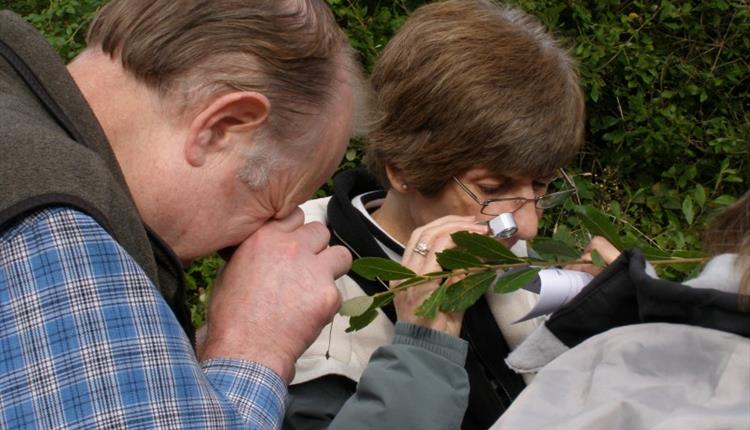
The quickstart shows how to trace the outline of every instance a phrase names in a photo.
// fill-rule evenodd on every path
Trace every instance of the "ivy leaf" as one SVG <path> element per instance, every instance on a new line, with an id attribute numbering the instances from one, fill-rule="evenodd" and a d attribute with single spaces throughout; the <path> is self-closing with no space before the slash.
<path id="1" fill-rule="evenodd" d="M 540 270 L 539 268 L 526 268 L 524 269 L 507 272 L 499 277 L 494 286 L 494 293 L 510 293 L 527 285 L 536 278 Z"/>
<path id="2" fill-rule="evenodd" d="M 456 244 L 475 256 L 488 259 L 501 263 L 509 263 L 524 261 L 516 256 L 498 241 L 490 237 L 475 233 L 464 231 L 452 233 L 451 237 Z"/>
<path id="3" fill-rule="evenodd" d="M 375 280 L 379 278 L 384 281 L 397 280 L 404 279 L 416 276 L 414 272 L 398 263 L 392 260 L 378 257 L 363 257 L 354 261 L 352 265 L 352 271 L 369 280 Z"/>
<path id="4" fill-rule="evenodd" d="M 447 289 L 445 283 L 443 283 L 419 306 L 415 312 L 415 315 L 425 318 L 430 319 L 434 318 L 440 305 L 444 299 Z"/>
<path id="5" fill-rule="evenodd" d="M 538 253 L 543 259 L 555 261 L 576 260 L 580 254 L 576 249 L 561 241 L 548 238 L 544 238 L 540 237 L 535 239 L 531 248 Z"/>
<path id="6" fill-rule="evenodd" d="M 481 266 L 482 262 L 472 254 L 462 249 L 447 249 L 442 252 L 436 254 L 438 263 L 444 268 L 450 270 Z"/>
<path id="7" fill-rule="evenodd" d="M 344 331 L 348 333 L 359 330 L 365 327 L 371 323 L 378 315 L 377 309 L 371 309 L 363 314 L 349 319 L 349 327 Z"/>
<path id="8" fill-rule="evenodd" d="M 344 301 L 341 305 L 338 312 L 340 315 L 345 316 L 355 317 L 363 314 L 368 311 L 374 302 L 374 298 L 372 296 L 368 296 L 360 296 Z"/>
<path id="9" fill-rule="evenodd" d="M 586 205 L 575 207 L 575 210 L 584 226 L 594 235 L 598 235 L 605 238 L 618 249 L 624 249 L 623 244 L 614 225 L 609 219 L 609 218 L 600 211 L 591 206 Z"/>
<path id="10" fill-rule="evenodd" d="M 604 259 L 600 253 L 595 249 L 593 249 L 591 253 L 592 264 L 597 267 L 602 268 L 606 267 L 606 263 Z"/>
<path id="11" fill-rule="evenodd" d="M 445 295 L 440 306 L 441 310 L 449 312 L 461 312 L 465 310 L 477 301 L 492 284 L 496 276 L 495 272 L 481 272 L 470 275 L 462 280 L 447 287 Z"/>

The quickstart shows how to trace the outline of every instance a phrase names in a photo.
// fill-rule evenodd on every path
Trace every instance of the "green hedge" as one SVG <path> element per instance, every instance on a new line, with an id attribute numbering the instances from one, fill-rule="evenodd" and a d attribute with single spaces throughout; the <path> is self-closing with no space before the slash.
<path id="1" fill-rule="evenodd" d="M 575 175 L 582 202 L 596 205 L 607 212 L 628 231 L 666 250 L 698 250 L 701 229 L 714 213 L 730 203 L 747 190 L 750 177 L 750 7 L 746 0 L 689 2 L 521 0 L 514 3 L 537 16 L 566 42 L 579 62 L 587 100 L 587 142 L 572 171 Z M 426 2 L 422 1 L 327 0 L 369 70 L 380 50 L 413 9 Z M 1 5 L 19 12 L 40 29 L 64 58 L 70 59 L 81 49 L 87 23 L 102 2 L 98 0 L 4 1 Z M 217 257 L 208 257 L 187 270 L 195 324 L 204 322 L 206 292 L 220 263 Z M 550 214 L 543 222 L 543 234 L 581 245 L 586 239 L 572 210 Z M 348 168 L 362 164 L 362 142 L 353 142 L 340 168 Z M 682 276 L 677 270 L 666 271 L 666 277 Z M 317 195 L 329 193 L 330 181 Z"/>

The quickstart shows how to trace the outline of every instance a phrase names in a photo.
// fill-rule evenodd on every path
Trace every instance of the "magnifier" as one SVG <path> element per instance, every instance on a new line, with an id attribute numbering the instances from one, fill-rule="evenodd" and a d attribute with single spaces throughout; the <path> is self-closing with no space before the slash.
<path id="1" fill-rule="evenodd" d="M 517 233 L 518 229 L 512 213 L 508 212 L 499 215 L 489 221 L 488 224 L 493 234 L 496 239 L 506 239 L 511 237 Z"/>

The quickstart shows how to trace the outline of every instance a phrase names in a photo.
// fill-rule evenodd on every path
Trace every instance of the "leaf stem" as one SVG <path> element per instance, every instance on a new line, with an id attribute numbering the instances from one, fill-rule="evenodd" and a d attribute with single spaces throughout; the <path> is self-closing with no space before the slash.
<path id="1" fill-rule="evenodd" d="M 374 298 L 390 294 L 394 294 L 412 287 L 425 284 L 425 283 L 440 279 L 444 279 L 456 276 L 463 276 L 479 272 L 491 270 L 509 269 L 513 269 L 532 266 L 545 268 L 578 264 L 592 264 L 592 261 L 584 260 L 571 260 L 560 262 L 530 262 L 508 263 L 489 265 L 485 265 L 463 269 L 457 269 L 446 273 L 442 273 L 431 275 L 418 275 L 414 277 L 403 280 L 400 284 L 393 287 L 386 291 L 380 292 L 373 294 Z M 710 257 L 683 258 L 674 258 L 649 261 L 650 265 L 705 263 Z M 419 281 L 409 282 L 409 281 L 418 277 L 425 278 Z"/>

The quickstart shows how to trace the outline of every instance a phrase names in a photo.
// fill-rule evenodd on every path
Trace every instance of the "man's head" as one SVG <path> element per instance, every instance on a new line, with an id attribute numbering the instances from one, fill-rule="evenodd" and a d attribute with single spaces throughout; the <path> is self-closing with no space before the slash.
<path id="1" fill-rule="evenodd" d="M 69 66 L 108 135 L 143 218 L 186 260 L 241 241 L 271 217 L 283 217 L 311 194 L 335 170 L 349 138 L 361 77 L 346 39 L 323 0 L 114 0 L 104 7 L 90 27 L 87 50 Z"/>

